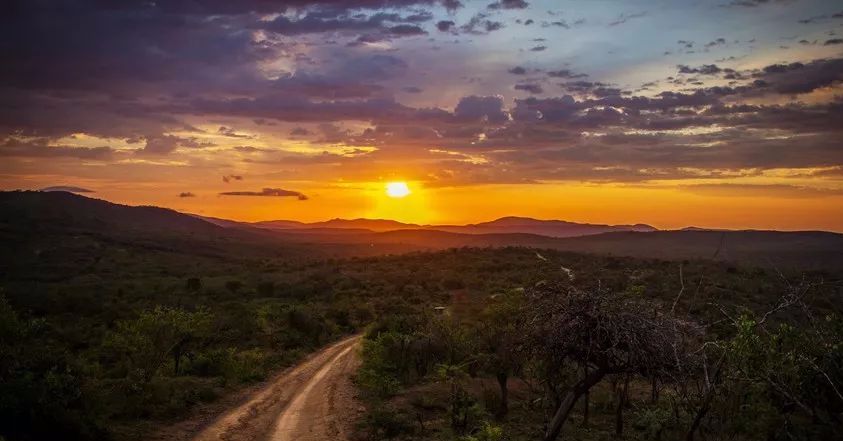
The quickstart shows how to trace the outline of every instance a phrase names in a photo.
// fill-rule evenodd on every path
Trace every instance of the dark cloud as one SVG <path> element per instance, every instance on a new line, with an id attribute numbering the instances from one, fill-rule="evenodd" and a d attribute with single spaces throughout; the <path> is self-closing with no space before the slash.
<path id="1" fill-rule="evenodd" d="M 217 132 L 220 135 L 233 138 L 254 138 L 250 135 L 237 133 L 236 130 L 230 127 L 220 126 Z"/>
<path id="2" fill-rule="evenodd" d="M 236 146 L 232 148 L 236 151 L 244 153 L 257 153 L 270 151 L 270 150 L 262 148 L 260 148 L 252 146 Z"/>
<path id="3" fill-rule="evenodd" d="M 713 40 L 705 44 L 704 46 L 706 49 L 711 48 L 716 46 L 725 45 L 727 41 L 723 38 L 718 38 L 715 40 Z"/>
<path id="4" fill-rule="evenodd" d="M 282 161 L 337 168 L 337 177 L 363 173 L 373 161 L 422 158 L 439 185 L 456 182 L 527 182 L 555 179 L 637 182 L 653 179 L 716 178 L 774 168 L 840 167 L 843 105 L 834 90 L 807 98 L 799 95 L 841 84 L 841 58 L 774 64 L 761 69 L 729 70 L 727 56 L 710 64 L 677 66 L 681 75 L 656 81 L 669 90 L 661 93 L 654 80 L 646 92 L 600 81 L 585 81 L 586 75 L 568 69 L 546 70 L 517 66 L 507 70 L 521 80 L 513 90 L 542 96 L 522 95 L 514 101 L 497 96 L 468 96 L 427 109 L 416 103 L 441 101 L 416 94 L 438 88 L 435 60 L 420 53 L 422 46 L 435 45 L 452 59 L 478 36 L 501 29 L 516 14 L 500 10 L 525 7 L 527 2 L 501 1 L 490 11 L 489 0 L 472 5 L 480 10 L 445 18 L 441 6 L 452 12 L 463 5 L 459 1 L 361 0 L 303 1 L 245 0 L 237 3 L 214 0 L 16 2 L 0 18 L 0 155 L 17 170 L 40 164 L 112 161 L 138 154 L 166 155 L 208 146 L 206 136 L 247 139 L 253 132 L 270 141 L 287 137 L 339 146 L 348 154 L 296 155 L 275 147 L 227 146 L 224 152 L 247 162 Z M 721 37 L 699 41 L 680 40 L 670 51 L 676 54 L 737 45 Z M 475 91 L 512 86 L 499 66 L 497 75 L 465 74 L 478 78 Z M 368 45 L 424 35 L 435 23 L 440 32 L 472 34 L 451 38 L 447 35 L 413 40 L 411 44 Z M 79 147 L 68 137 L 81 133 L 120 141 L 116 150 L 105 139 L 95 147 Z M 584 23 L 552 14 L 541 26 L 568 28 Z M 616 27 L 645 13 L 626 13 L 607 24 Z M 816 41 L 815 46 L 841 44 L 832 33 Z M 500 61 L 511 66 L 528 54 L 517 53 Z M 545 46 L 528 36 L 515 43 Z M 450 153 L 428 156 L 431 145 Z M 378 147 L 376 151 L 353 150 L 362 145 Z M 226 161 L 221 167 L 246 170 Z M 519 23 L 535 23 L 525 15 Z M 214 162 L 209 153 L 200 160 Z"/>
<path id="5" fill-rule="evenodd" d="M 543 21 L 542 23 L 542 27 L 560 27 L 566 29 L 570 29 L 571 26 L 564 20 L 557 20 L 555 21 Z"/>
<path id="6" fill-rule="evenodd" d="M 779 3 L 785 3 L 793 0 L 734 0 L 729 3 L 721 6 L 730 7 L 756 7 L 770 4 Z"/>
<path id="7" fill-rule="evenodd" d="M 245 178 L 241 175 L 224 175 L 222 178 L 223 182 L 228 183 L 232 181 L 241 181 Z"/>
<path id="8" fill-rule="evenodd" d="M 456 11 L 458 9 L 463 7 L 464 6 L 462 2 L 458 0 L 442 0 L 443 5 L 448 11 L 452 13 Z"/>
<path id="9" fill-rule="evenodd" d="M 575 73 L 570 70 L 566 69 L 559 69 L 561 70 L 549 71 L 547 73 L 548 77 L 560 78 L 567 78 L 571 79 L 587 77 L 589 75 L 580 73 Z"/>
<path id="10" fill-rule="evenodd" d="M 723 72 L 723 69 L 714 64 L 709 64 L 696 67 L 690 67 L 686 65 L 677 65 L 679 73 L 686 74 L 694 74 L 711 75 L 715 75 Z"/>
<path id="11" fill-rule="evenodd" d="M 193 193 L 191 192 L 182 192 L 177 196 L 180 198 L 190 198 L 195 197 L 197 196 Z"/>
<path id="12" fill-rule="evenodd" d="M 308 200 L 308 197 L 302 193 L 297 191 L 286 190 L 278 188 L 265 188 L 260 191 L 242 191 L 224 192 L 218 193 L 222 196 L 249 196 L 272 197 L 294 197 L 301 201 Z"/>
<path id="13" fill-rule="evenodd" d="M 421 120 L 441 117 L 444 113 L 436 109 L 416 109 L 401 105 L 391 98 L 335 101 L 314 101 L 304 98 L 297 98 L 284 95 L 267 95 L 254 98 L 239 98 L 214 100 L 208 99 L 198 99 L 184 105 L 172 107 L 171 111 L 179 113 L 235 116 L 270 119 L 294 122 L 312 122 L 350 120 L 363 121 L 380 121 L 405 119 L 410 120 Z"/>
<path id="14" fill-rule="evenodd" d="M 578 81 L 573 81 L 560 84 L 562 88 L 569 92 L 581 94 L 588 94 L 603 97 L 621 95 L 623 91 L 606 83 L 580 80 Z"/>
<path id="15" fill-rule="evenodd" d="M 296 127 L 290 131 L 290 135 L 296 137 L 307 136 L 311 135 L 311 133 L 308 129 L 301 127 Z"/>
<path id="16" fill-rule="evenodd" d="M 497 21 L 489 20 L 489 14 L 483 12 L 479 12 L 470 18 L 468 22 L 462 25 L 460 29 L 464 32 L 472 34 L 485 34 L 504 28 L 504 23 Z"/>
<path id="17" fill-rule="evenodd" d="M 52 186 L 48 187 L 42 188 L 38 191 L 47 192 L 60 192 L 81 193 L 94 193 L 94 191 L 89 189 L 75 186 Z"/>
<path id="18" fill-rule="evenodd" d="M 338 99 L 378 97 L 389 95 L 383 86 L 377 82 L 399 77 L 405 74 L 410 66 L 402 59 L 393 55 L 381 54 L 374 54 L 347 58 L 327 68 L 323 68 L 319 71 L 300 70 L 277 79 L 273 84 L 274 88 L 287 94 L 307 99 L 312 97 Z"/>
<path id="19" fill-rule="evenodd" d="M 464 120 L 483 120 L 492 123 L 501 123 L 509 120 L 509 114 L 504 110 L 502 97 L 498 96 L 469 96 L 461 99 L 456 107 L 454 111 L 454 115 L 457 119 Z"/>
<path id="20" fill-rule="evenodd" d="M 488 5 L 487 8 L 495 10 L 496 9 L 524 9 L 528 7 L 529 3 L 524 0 L 500 0 L 495 2 Z"/>
<path id="21" fill-rule="evenodd" d="M 404 24 L 390 27 L 387 33 L 391 35 L 398 36 L 426 35 L 428 33 L 417 25 Z"/>
<path id="22" fill-rule="evenodd" d="M 843 39 L 839 38 L 835 38 L 833 39 L 829 39 L 824 42 L 824 45 L 827 46 L 832 45 L 836 45 L 843 44 Z"/>
<path id="23" fill-rule="evenodd" d="M 542 45 L 538 45 L 531 48 L 530 51 L 538 52 L 539 51 L 543 51 L 547 49 L 547 46 Z"/>
<path id="24" fill-rule="evenodd" d="M 433 15 L 425 12 L 407 15 L 389 12 L 376 12 L 369 15 L 363 14 L 347 14 L 343 11 L 330 10 L 314 10 L 301 17 L 291 18 L 285 15 L 280 15 L 273 20 L 260 26 L 278 34 L 291 36 L 316 33 L 337 32 L 364 33 L 377 31 L 395 36 L 411 36 L 425 33 L 415 24 L 432 19 Z"/>
<path id="25" fill-rule="evenodd" d="M 782 94 L 798 94 L 811 92 L 819 88 L 830 86 L 843 80 L 843 57 L 834 59 L 822 59 L 804 63 L 775 64 L 764 67 L 760 72 L 756 72 L 753 76 L 756 80 L 753 84 L 759 90 L 772 91 Z"/>
<path id="26" fill-rule="evenodd" d="M 635 13 L 624 13 L 620 14 L 617 18 L 608 23 L 608 26 L 612 27 L 620 25 L 626 23 L 631 20 L 643 17 L 647 15 L 646 11 Z"/>
<path id="27" fill-rule="evenodd" d="M 166 155 L 173 152 L 179 147 L 192 148 L 197 148 L 213 146 L 213 143 L 203 142 L 199 141 L 194 138 L 187 138 L 170 135 L 155 134 L 145 136 L 145 144 L 143 148 L 135 151 L 136 153 L 144 155 Z"/>
<path id="28" fill-rule="evenodd" d="M 515 90 L 519 90 L 527 92 L 531 94 L 539 94 L 543 93 L 543 89 L 540 84 L 528 83 L 523 83 L 519 84 L 516 84 L 514 87 Z"/>
<path id="29" fill-rule="evenodd" d="M 456 24 L 454 21 L 447 20 L 443 20 L 438 22 L 437 22 L 436 26 L 439 31 L 444 32 L 449 32 L 454 29 L 454 28 Z"/>
<path id="30" fill-rule="evenodd" d="M 494 21 L 490 21 L 486 20 L 484 24 L 486 32 L 491 32 L 502 29 L 505 25 L 501 22 Z"/>
<path id="31" fill-rule="evenodd" d="M 0 64 L 0 102 L 0 128 L 40 135 L 57 137 L 80 132 L 99 136 L 120 137 L 142 137 L 150 133 L 163 133 L 190 128 L 171 115 L 153 109 L 152 95 L 159 101 L 177 101 L 199 96 L 253 96 L 265 93 L 269 83 L 258 67 L 261 62 L 292 57 L 291 47 L 297 43 L 283 40 L 278 35 L 298 35 L 312 31 L 349 34 L 350 39 L 369 32 L 388 39 L 425 34 L 418 24 L 433 18 L 431 11 L 399 8 L 435 4 L 431 1 L 284 1 L 246 0 L 242 2 L 222 2 L 214 0 L 176 0 L 161 2 L 133 0 L 107 4 L 96 0 L 76 0 L 56 3 L 14 1 L 0 17 Z M 173 141 L 153 140 L 147 152 L 173 151 Z M 276 28 L 257 41 L 253 30 Z M 357 91 L 358 96 L 380 93 L 380 89 Z M 279 14 L 274 20 L 262 21 L 260 14 Z M 440 3 L 450 8 L 458 7 L 458 1 Z M 371 10 L 389 6 L 389 12 Z M 296 7 L 295 16 L 288 10 Z"/>
<path id="32" fill-rule="evenodd" d="M 21 140 L 12 138 L 8 138 L 0 143 L 0 157 L 39 158 L 72 158 L 88 160 L 95 160 L 104 161 L 112 159 L 115 152 L 112 148 L 107 146 L 97 147 L 81 147 L 62 145 L 49 145 L 47 139 Z"/>

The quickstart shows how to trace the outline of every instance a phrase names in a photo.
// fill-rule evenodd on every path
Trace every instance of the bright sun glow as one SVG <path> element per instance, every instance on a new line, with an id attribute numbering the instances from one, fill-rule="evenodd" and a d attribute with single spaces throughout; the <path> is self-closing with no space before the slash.
<path id="1" fill-rule="evenodd" d="M 393 198 L 403 198 L 411 193 L 406 183 L 404 182 L 389 182 L 386 186 L 386 191 L 387 195 Z"/>

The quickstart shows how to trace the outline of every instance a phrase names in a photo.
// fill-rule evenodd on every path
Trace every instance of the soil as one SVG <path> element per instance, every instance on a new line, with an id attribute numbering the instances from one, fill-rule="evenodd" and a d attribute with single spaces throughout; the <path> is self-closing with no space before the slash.
<path id="1" fill-rule="evenodd" d="M 355 398 L 356 390 L 350 378 L 360 364 L 359 352 L 360 336 L 353 336 L 326 347 L 262 385 L 220 404 L 230 406 L 224 412 L 219 408 L 200 413 L 194 417 L 159 432 L 151 440 L 164 441 L 188 440 L 199 441 L 289 441 L 344 441 L 351 437 L 354 424 L 359 418 L 363 408 Z"/>

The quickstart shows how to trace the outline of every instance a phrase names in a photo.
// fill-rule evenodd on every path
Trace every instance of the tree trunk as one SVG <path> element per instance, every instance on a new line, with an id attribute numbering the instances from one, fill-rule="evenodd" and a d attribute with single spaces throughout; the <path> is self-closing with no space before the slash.
<path id="1" fill-rule="evenodd" d="M 589 423 L 590 392 L 587 389 L 584 394 L 583 400 L 583 413 L 582 426 L 587 428 Z M 588 365 L 584 363 L 583 368 L 584 376 L 588 377 Z"/>
<path id="2" fill-rule="evenodd" d="M 686 441 L 693 441 L 696 432 L 710 408 L 714 398 L 716 389 L 715 384 L 718 380 L 723 362 L 725 358 L 725 352 L 720 358 L 715 368 L 714 374 L 712 375 L 713 381 L 708 387 L 701 406 L 696 415 L 686 435 Z"/>
<path id="3" fill-rule="evenodd" d="M 182 352 L 181 347 L 180 345 L 175 348 L 173 352 L 174 362 L 174 376 L 178 376 L 180 368 L 180 360 L 182 356 Z"/>
<path id="4" fill-rule="evenodd" d="M 544 441 L 555 441 L 561 432 L 562 427 L 569 415 L 579 397 L 600 381 L 605 376 L 605 372 L 601 369 L 597 369 L 581 380 L 568 391 L 558 408 L 553 417 L 545 435 Z"/>
<path id="5" fill-rule="evenodd" d="M 627 398 L 628 394 L 628 387 L 630 378 L 628 373 L 625 377 L 624 383 L 622 388 L 618 388 L 618 401 L 616 411 L 616 435 L 621 436 L 623 433 L 623 410 L 626 403 Z"/>
<path id="6" fill-rule="evenodd" d="M 658 382 L 658 378 L 654 376 L 652 379 L 651 392 L 651 403 L 655 404 L 658 401 L 659 397 Z"/>
<path id="7" fill-rule="evenodd" d="M 508 376 L 506 372 L 499 372 L 497 375 L 497 379 L 500 389 L 501 396 L 501 400 L 497 415 L 499 419 L 503 418 L 508 412 Z"/>
<path id="8" fill-rule="evenodd" d="M 692 423 L 686 436 L 686 441 L 693 441 L 694 439 L 695 433 L 709 409 L 714 396 L 713 390 L 715 389 L 711 388 L 707 393 L 705 397 L 702 405 L 698 411 Z"/>

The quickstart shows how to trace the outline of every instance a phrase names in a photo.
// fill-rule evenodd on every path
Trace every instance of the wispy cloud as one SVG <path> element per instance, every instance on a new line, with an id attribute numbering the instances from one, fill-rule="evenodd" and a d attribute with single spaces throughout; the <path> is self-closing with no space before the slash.
<path id="1" fill-rule="evenodd" d="M 248 196 L 271 197 L 294 197 L 301 201 L 310 199 L 301 192 L 281 189 L 279 188 L 265 188 L 260 191 L 242 191 L 222 192 L 218 195 L 225 196 Z"/>

